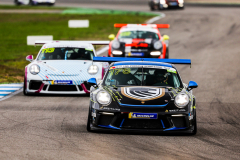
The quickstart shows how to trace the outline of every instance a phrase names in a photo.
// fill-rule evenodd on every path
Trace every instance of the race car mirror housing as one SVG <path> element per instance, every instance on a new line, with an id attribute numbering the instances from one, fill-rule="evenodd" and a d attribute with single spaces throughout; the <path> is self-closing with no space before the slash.
<path id="1" fill-rule="evenodd" d="M 189 81 L 188 88 L 189 91 L 194 88 L 197 88 L 198 86 L 198 84 L 194 81 Z"/>
<path id="2" fill-rule="evenodd" d="M 26 58 L 26 60 L 32 62 L 33 60 L 33 55 L 28 55 Z"/>
<path id="3" fill-rule="evenodd" d="M 115 35 L 113 34 L 111 34 L 107 37 L 111 40 L 114 40 L 115 39 Z"/>
<path id="4" fill-rule="evenodd" d="M 96 78 L 92 78 L 88 80 L 87 83 L 92 86 L 97 86 Z"/>
<path id="5" fill-rule="evenodd" d="M 169 40 L 171 38 L 167 35 L 164 35 L 163 38 L 164 41 Z"/>

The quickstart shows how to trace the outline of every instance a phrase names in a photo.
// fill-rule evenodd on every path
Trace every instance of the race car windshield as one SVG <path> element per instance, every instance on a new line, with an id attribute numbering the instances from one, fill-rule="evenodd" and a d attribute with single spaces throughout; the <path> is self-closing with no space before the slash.
<path id="1" fill-rule="evenodd" d="M 45 48 L 47 49 L 42 49 L 39 56 L 38 55 L 38 60 L 92 60 L 94 56 L 93 50 L 89 50 L 84 48 Z"/>
<path id="2" fill-rule="evenodd" d="M 178 88 L 176 87 L 182 87 L 182 85 L 179 77 L 175 69 L 168 69 L 148 68 L 119 68 L 115 69 L 110 69 L 104 81 L 104 84 L 108 86 L 129 86 L 133 85 L 146 86 L 162 86 Z"/>
<path id="3" fill-rule="evenodd" d="M 121 39 L 137 39 L 135 38 L 142 39 L 154 39 L 159 40 L 159 38 L 158 34 L 153 32 L 147 31 L 124 31 L 120 33 L 118 38 Z"/>

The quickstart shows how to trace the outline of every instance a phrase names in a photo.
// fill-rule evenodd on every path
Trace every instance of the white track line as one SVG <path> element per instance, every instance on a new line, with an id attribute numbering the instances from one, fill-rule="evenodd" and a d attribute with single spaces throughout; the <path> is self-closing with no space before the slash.
<path id="1" fill-rule="evenodd" d="M 23 91 L 23 89 L 21 89 L 13 93 L 1 98 L 1 95 L 0 97 L 0 101 L 2 101 L 12 97 L 17 94 Z"/>

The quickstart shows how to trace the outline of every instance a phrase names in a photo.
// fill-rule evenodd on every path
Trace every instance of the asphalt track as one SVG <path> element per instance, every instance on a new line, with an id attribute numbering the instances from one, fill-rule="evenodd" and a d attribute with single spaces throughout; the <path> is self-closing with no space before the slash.
<path id="1" fill-rule="evenodd" d="M 240 86 L 239 82 L 240 76 L 240 47 L 239 43 L 240 27 L 240 10 L 237 8 L 208 8 L 188 7 L 184 10 L 175 10 L 163 11 L 167 16 L 156 23 L 170 23 L 171 29 L 162 29 L 161 32 L 170 36 L 170 58 L 188 58 L 192 59 L 192 69 L 187 66 L 178 66 L 183 80 L 187 83 L 190 79 L 198 82 L 199 88 L 195 89 L 194 93 L 197 98 L 197 109 L 198 131 L 197 135 L 193 136 L 161 135 L 148 135 L 93 133 L 88 133 L 86 130 L 87 114 L 89 102 L 89 98 L 85 96 L 25 96 L 21 93 L 0 103 L 0 159 L 32 159 L 36 160 L 49 159 L 82 159 L 185 159 L 240 159 L 240 125 L 239 120 L 240 116 Z"/>

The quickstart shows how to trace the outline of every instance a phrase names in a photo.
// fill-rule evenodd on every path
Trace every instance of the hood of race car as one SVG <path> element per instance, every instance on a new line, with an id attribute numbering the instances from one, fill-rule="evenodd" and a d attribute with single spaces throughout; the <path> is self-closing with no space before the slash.
<path id="1" fill-rule="evenodd" d="M 91 78 L 96 78 L 97 76 L 101 76 L 102 70 L 102 68 L 101 63 L 98 62 L 92 63 L 92 61 L 84 60 L 55 60 L 51 61 L 47 60 L 49 61 L 37 61 L 33 63 L 39 65 L 40 69 L 40 73 L 38 74 L 42 79 L 49 80 L 67 80 L 71 79 L 77 81 L 86 81 Z M 93 64 L 98 66 L 98 73 L 94 75 L 90 75 L 88 72 L 88 68 Z"/>
<path id="2" fill-rule="evenodd" d="M 142 86 L 141 87 L 137 86 L 133 86 L 129 87 L 119 87 L 116 89 L 115 87 L 115 89 L 111 87 L 105 87 L 106 90 L 110 93 L 112 97 L 116 99 L 119 103 L 121 105 L 129 106 L 134 105 L 142 106 L 147 105 L 161 106 L 165 106 L 170 102 L 172 94 L 171 93 L 167 88 L 152 87 L 148 87 Z"/>

